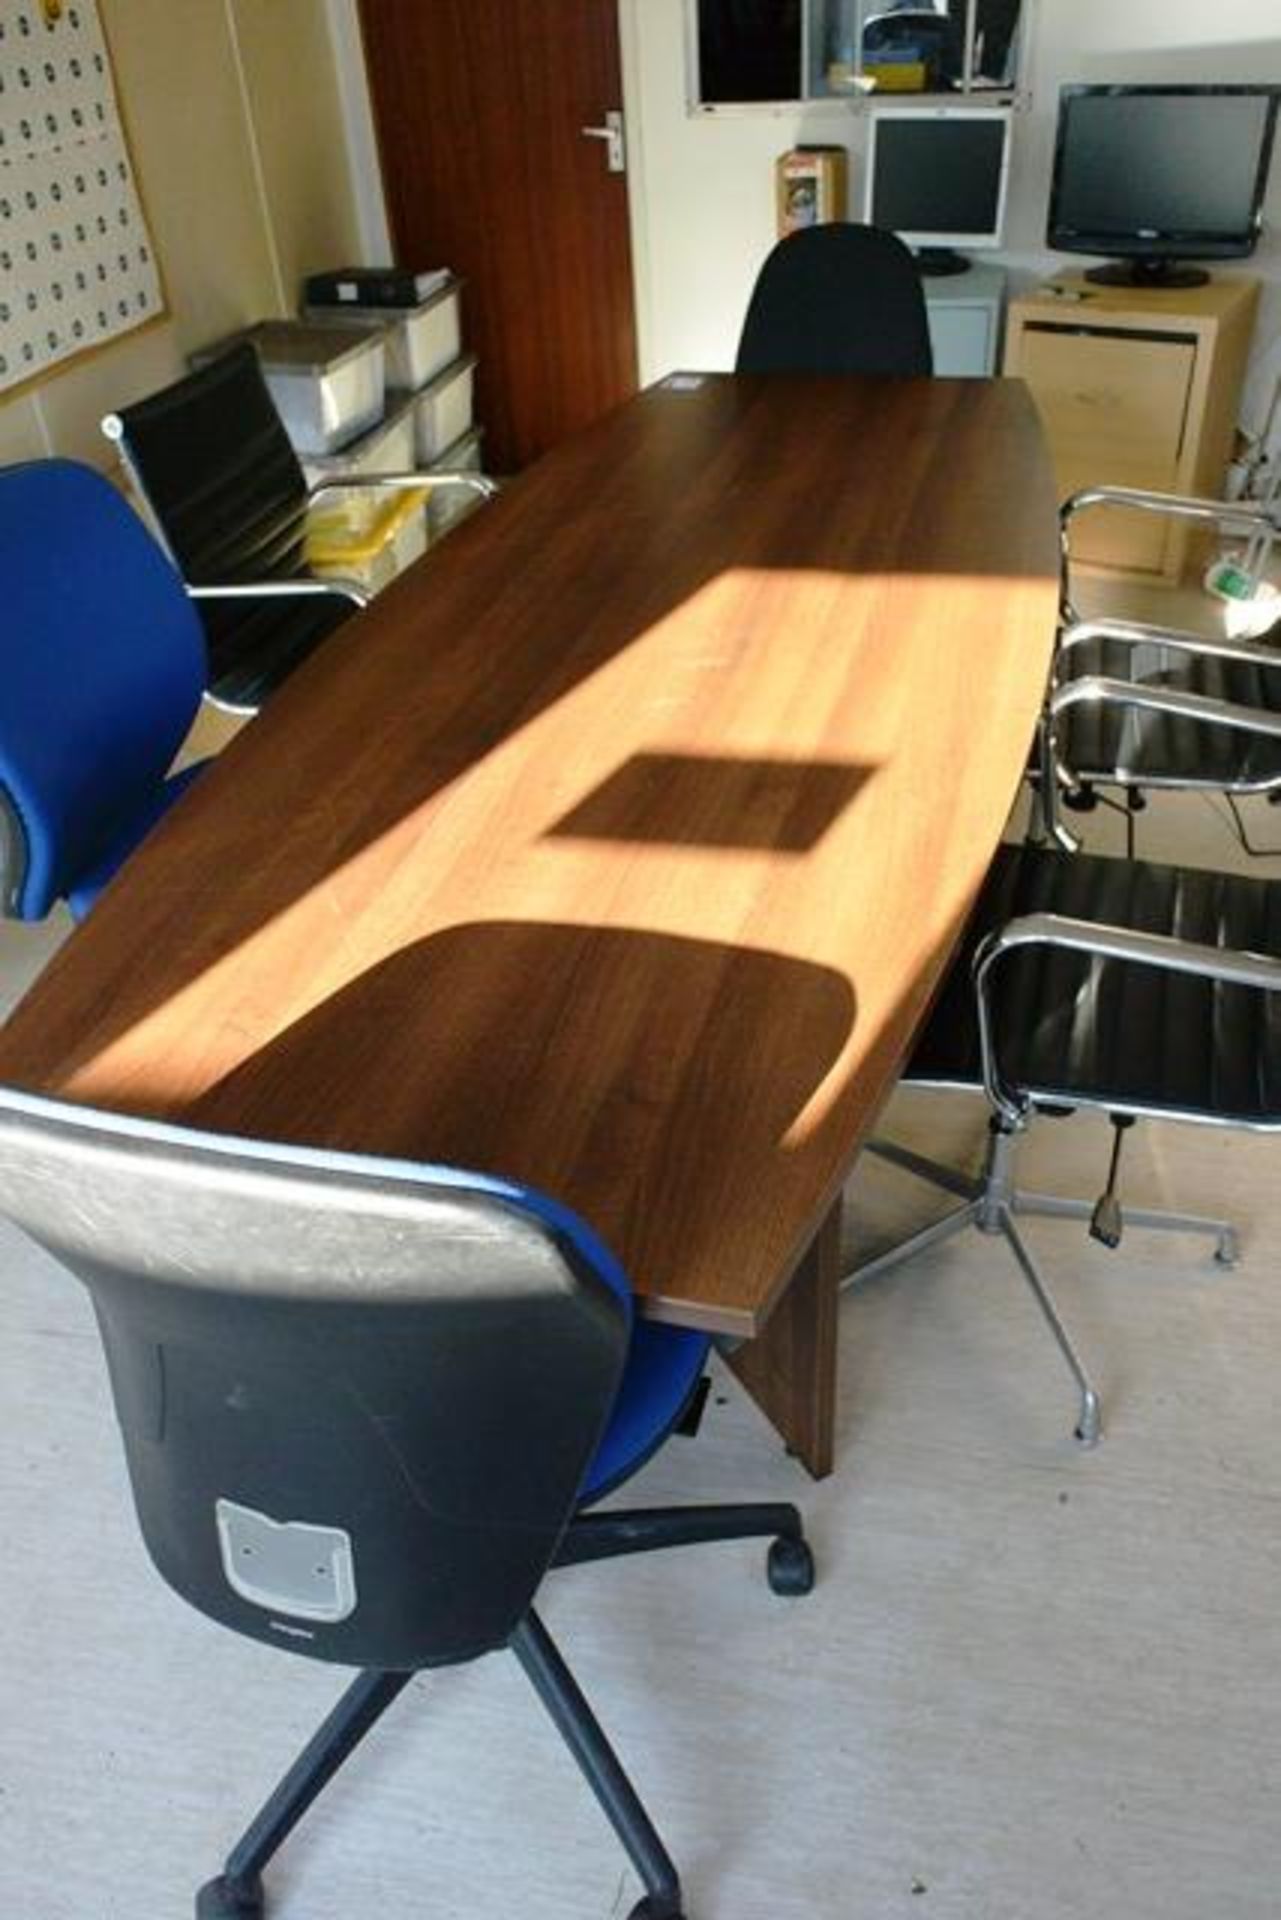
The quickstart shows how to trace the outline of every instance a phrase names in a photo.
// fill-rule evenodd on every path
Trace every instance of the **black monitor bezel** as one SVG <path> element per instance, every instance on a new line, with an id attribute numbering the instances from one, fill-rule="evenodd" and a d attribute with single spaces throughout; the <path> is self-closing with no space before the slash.
<path id="1" fill-rule="evenodd" d="M 1134 260 L 1248 258 L 1256 249 L 1262 226 L 1262 208 L 1268 181 L 1281 96 L 1281 84 L 1252 82 L 1248 83 L 1067 83 L 1060 88 L 1053 166 L 1046 229 L 1046 245 L 1056 251 Z M 1244 96 L 1269 99 L 1270 109 L 1265 125 L 1247 228 L 1230 234 L 1172 230 L 1149 236 L 1117 229 L 1108 231 L 1065 228 L 1056 223 L 1071 102 L 1082 97 L 1137 97 L 1177 96 L 1181 97 Z"/>

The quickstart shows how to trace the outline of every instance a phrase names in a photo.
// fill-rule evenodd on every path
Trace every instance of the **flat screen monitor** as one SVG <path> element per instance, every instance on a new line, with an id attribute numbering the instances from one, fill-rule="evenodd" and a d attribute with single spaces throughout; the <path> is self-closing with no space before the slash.
<path id="1" fill-rule="evenodd" d="M 957 248 L 994 248 L 1001 244 L 1008 177 L 1011 118 L 1007 108 L 916 107 L 878 109 L 871 117 L 864 208 L 865 219 L 872 225 L 893 231 L 917 250 L 918 264 L 926 274 L 964 271 L 969 263 Z"/>
<path id="2" fill-rule="evenodd" d="M 1177 266 L 1180 260 L 1240 258 L 1252 253 L 1258 241 L 1280 90 L 1268 84 L 1167 86 L 1073 85 L 1061 90 L 1046 243 L 1055 250 L 1112 256 L 1111 264 L 1090 270 L 1085 277 L 1106 284 L 1188 286 L 1206 281 L 1206 272 Z"/>

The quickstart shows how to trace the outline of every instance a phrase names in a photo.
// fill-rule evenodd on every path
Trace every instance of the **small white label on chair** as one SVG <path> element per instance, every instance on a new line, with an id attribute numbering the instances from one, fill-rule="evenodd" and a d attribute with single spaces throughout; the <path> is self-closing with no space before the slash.
<path id="1" fill-rule="evenodd" d="M 342 1621 L 356 1609 L 356 1591 L 351 1537 L 344 1529 L 297 1521 L 279 1522 L 267 1515 L 221 1498 L 216 1503 L 216 1518 L 223 1569 L 230 1586 L 243 1598 L 274 1613 L 329 1623 Z"/>

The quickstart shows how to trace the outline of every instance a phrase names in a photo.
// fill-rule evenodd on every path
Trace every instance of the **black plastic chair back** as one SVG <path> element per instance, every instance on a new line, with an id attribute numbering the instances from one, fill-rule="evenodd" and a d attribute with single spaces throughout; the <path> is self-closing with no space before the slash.
<path id="1" fill-rule="evenodd" d="M 831 223 L 799 230 L 776 244 L 760 270 L 745 320 L 736 363 L 739 373 L 840 374 L 929 376 L 933 365 L 925 302 L 918 271 L 910 250 L 893 234 L 860 224 Z"/>
<path id="2" fill-rule="evenodd" d="M 326 1660 L 400 1670 L 466 1658 L 504 1643 L 524 1614 L 569 1519 L 613 1402 L 628 1349 L 630 1306 L 623 1281 L 581 1225 L 528 1191 L 439 1169 L 274 1147 L 137 1121 L 0 1089 L 0 1208 L 87 1286 L 99 1322 L 143 1536 L 159 1572 L 195 1607 L 238 1632 Z"/>

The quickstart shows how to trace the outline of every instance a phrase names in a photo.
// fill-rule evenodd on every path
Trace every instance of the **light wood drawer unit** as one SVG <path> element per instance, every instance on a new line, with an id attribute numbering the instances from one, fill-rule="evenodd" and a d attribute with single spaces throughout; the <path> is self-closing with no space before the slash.
<path id="1" fill-rule="evenodd" d="M 1079 275 L 1063 275 L 1057 283 L 1089 293 L 1080 302 L 1035 295 L 1011 304 L 1004 372 L 1026 378 L 1044 420 L 1062 497 L 1087 485 L 1112 484 L 1221 496 L 1257 299 L 1257 283 L 1247 279 L 1217 280 L 1202 288 L 1161 293 L 1123 289 L 1088 289 Z M 1186 532 L 1151 516 L 1110 511 L 1082 517 L 1074 526 L 1073 555 L 1085 562 L 1122 570 L 1147 578 L 1176 578 L 1186 564 Z"/>

